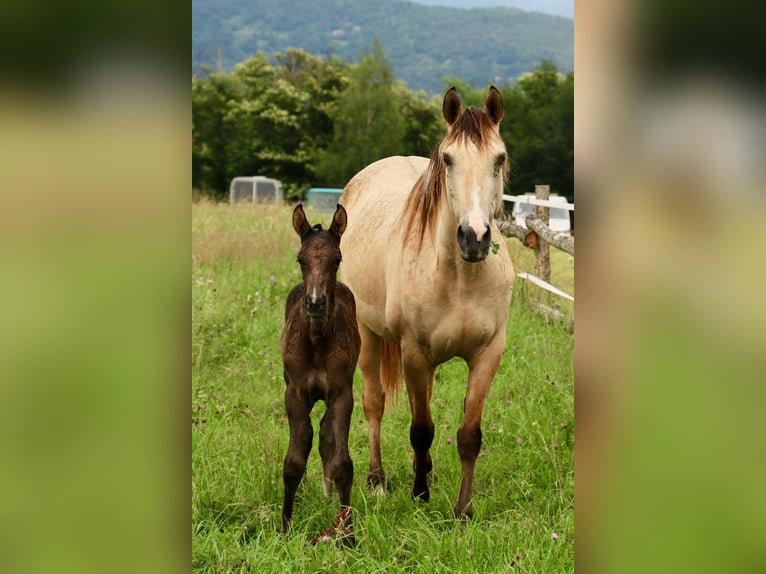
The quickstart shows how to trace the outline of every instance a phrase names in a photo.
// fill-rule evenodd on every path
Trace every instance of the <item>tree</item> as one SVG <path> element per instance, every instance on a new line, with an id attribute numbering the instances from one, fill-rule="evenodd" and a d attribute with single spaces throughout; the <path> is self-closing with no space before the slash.
<path id="1" fill-rule="evenodd" d="M 543 61 L 535 70 L 522 76 L 514 86 L 501 90 L 504 100 L 504 117 L 501 127 L 501 133 L 508 148 L 511 165 L 511 188 L 513 194 L 531 192 L 536 184 L 549 184 L 552 191 L 573 200 L 573 100 L 574 78 L 571 73 L 566 76 L 559 73 L 551 62 Z"/>
<path id="2" fill-rule="evenodd" d="M 375 160 L 398 153 L 405 127 L 393 91 L 393 73 L 390 64 L 386 58 L 379 40 L 375 36 L 370 53 L 362 52 L 360 62 L 352 69 L 348 86 L 342 91 L 332 109 L 331 116 L 334 121 L 334 138 L 327 150 L 321 155 L 317 168 L 317 174 L 325 184 L 341 187 L 358 171 Z"/>
<path id="3" fill-rule="evenodd" d="M 228 126 L 226 120 L 233 91 L 233 84 L 229 75 L 225 73 L 211 74 L 209 70 L 203 70 L 207 77 L 192 76 L 192 187 L 220 196 L 224 194 L 228 184 L 227 167 L 228 162 L 226 144 Z"/>

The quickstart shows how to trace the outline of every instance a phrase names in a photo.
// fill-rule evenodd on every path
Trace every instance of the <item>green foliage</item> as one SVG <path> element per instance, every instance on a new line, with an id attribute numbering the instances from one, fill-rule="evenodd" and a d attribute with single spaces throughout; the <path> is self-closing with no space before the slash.
<path id="1" fill-rule="evenodd" d="M 368 450 L 360 374 L 356 375 L 349 449 L 356 468 L 352 499 L 358 548 L 347 551 L 329 540 L 312 547 L 306 542 L 331 522 L 338 506 L 337 495 L 331 503 L 322 496 L 316 436 L 325 404 L 318 402 L 311 417 L 315 430 L 314 446 L 298 493 L 291 536 L 277 533 L 283 494 L 281 471 L 289 436 L 283 401 L 284 385 L 279 347 L 285 299 L 291 287 L 301 279 L 294 258 L 300 242 L 291 227 L 290 209 L 285 206 L 238 207 L 202 201 L 192 206 L 192 391 L 191 418 L 192 452 L 192 571 L 197 572 L 459 572 L 572 572 L 574 568 L 574 457 L 572 336 L 559 326 L 546 324 L 531 312 L 520 279 L 510 307 L 507 347 L 484 408 L 482 454 L 477 462 L 474 486 L 474 520 L 463 526 L 452 517 L 461 472 L 455 433 L 461 421 L 467 374 L 465 363 L 458 358 L 439 367 L 432 400 L 435 435 L 432 451 L 434 466 L 430 503 L 422 504 L 411 501 L 412 455 L 408 440 L 409 410 L 405 397 L 386 410 L 381 433 L 383 457 L 390 484 L 385 497 L 372 496 L 365 484 Z M 554 273 L 566 273 L 562 285 L 573 281 L 573 268 L 554 258 Z M 514 256 L 522 248 L 516 240 L 504 239 Z M 530 271 L 522 258 L 516 269 Z M 325 225 L 332 215 L 317 218 Z"/>
<path id="2" fill-rule="evenodd" d="M 565 196 L 572 202 L 574 195 L 573 166 L 573 127 L 574 103 L 573 99 L 574 81 L 573 73 L 562 75 L 550 61 L 543 61 L 540 65 L 513 85 L 502 92 L 505 104 L 505 114 L 501 128 L 501 133 L 507 145 L 511 162 L 511 186 L 515 193 L 534 192 L 534 184 L 550 184 L 552 192 Z"/>
<path id="3" fill-rule="evenodd" d="M 273 62 L 262 52 L 235 66 L 232 73 L 209 71 L 192 77 L 192 181 L 196 190 L 223 198 L 233 177 L 243 175 L 265 175 L 281 179 L 287 200 L 302 199 L 309 186 L 343 187 L 358 170 L 378 159 L 390 155 L 428 155 L 445 133 L 440 96 L 428 97 L 425 91 L 413 92 L 404 83 L 395 81 L 392 68 L 377 37 L 356 65 L 347 64 L 335 57 L 323 58 L 294 48 L 274 55 Z M 573 199 L 573 74 L 561 75 L 551 62 L 545 61 L 513 85 L 500 86 L 506 108 L 500 131 L 508 147 L 511 164 L 511 193 L 529 193 L 537 182 L 550 184 L 552 190 Z M 445 87 L 456 86 L 466 106 L 482 106 L 488 89 L 453 76 L 444 77 Z"/>
<path id="4" fill-rule="evenodd" d="M 359 64 L 353 68 L 349 85 L 340 95 L 332 111 L 334 123 L 334 139 L 322 156 L 316 171 L 319 177 L 333 187 L 342 187 L 355 173 L 376 160 L 395 154 L 399 151 L 404 130 L 404 126 L 400 110 L 392 93 L 393 75 L 391 67 L 383 52 L 380 42 L 375 37 L 369 54 L 363 54 Z"/>

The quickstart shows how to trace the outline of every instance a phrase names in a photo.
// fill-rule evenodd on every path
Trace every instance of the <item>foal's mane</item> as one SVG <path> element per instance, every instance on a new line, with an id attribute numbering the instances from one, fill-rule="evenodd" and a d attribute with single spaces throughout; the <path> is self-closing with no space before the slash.
<path id="1" fill-rule="evenodd" d="M 450 127 L 446 136 L 433 150 L 428 167 L 415 183 L 405 205 L 406 220 L 408 232 L 406 238 L 416 236 L 420 246 L 427 229 L 431 228 L 437 213 L 437 208 L 445 192 L 445 166 L 440 146 L 458 141 L 467 141 L 476 145 L 479 150 L 483 150 L 494 135 L 494 126 L 492 122 L 482 109 L 473 106 L 464 110 L 460 116 Z"/>

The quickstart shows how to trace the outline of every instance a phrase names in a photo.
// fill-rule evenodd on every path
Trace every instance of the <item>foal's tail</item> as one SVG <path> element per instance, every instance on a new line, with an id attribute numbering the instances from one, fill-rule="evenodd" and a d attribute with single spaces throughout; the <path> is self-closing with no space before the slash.
<path id="1" fill-rule="evenodd" d="M 402 363 L 401 348 L 399 344 L 385 339 L 382 340 L 380 359 L 380 373 L 382 385 L 387 397 L 388 404 L 393 404 L 398 396 L 402 374 Z"/>

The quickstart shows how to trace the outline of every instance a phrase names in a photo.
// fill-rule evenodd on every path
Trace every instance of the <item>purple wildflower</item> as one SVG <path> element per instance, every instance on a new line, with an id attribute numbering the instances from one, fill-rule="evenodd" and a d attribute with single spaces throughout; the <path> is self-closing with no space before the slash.
<path id="1" fill-rule="evenodd" d="M 556 540 L 560 537 L 559 536 L 556 532 L 552 532 L 551 536 L 552 540 Z"/>
<path id="2" fill-rule="evenodd" d="M 448 444 L 452 444 L 452 438 L 448 437 L 446 440 L 447 445 Z"/>
<path id="3" fill-rule="evenodd" d="M 522 444 L 523 443 L 523 439 L 519 437 L 519 438 L 516 439 L 516 443 L 518 444 Z"/>

